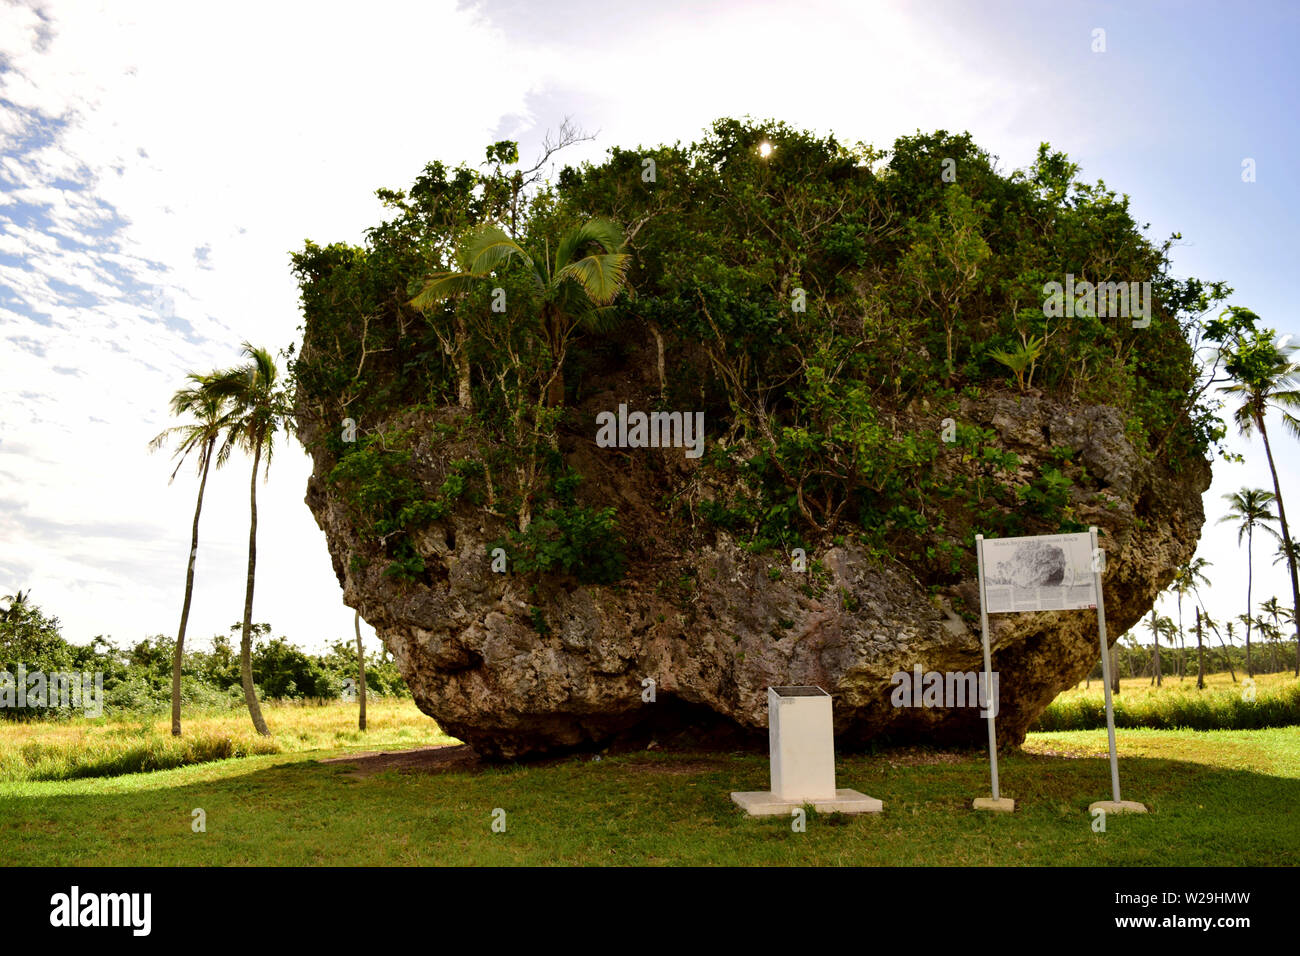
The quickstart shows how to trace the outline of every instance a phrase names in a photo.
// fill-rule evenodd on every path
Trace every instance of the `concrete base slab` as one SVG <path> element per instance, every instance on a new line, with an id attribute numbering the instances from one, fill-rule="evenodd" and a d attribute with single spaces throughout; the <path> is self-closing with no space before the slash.
<path id="1" fill-rule="evenodd" d="M 731 799 L 751 816 L 769 816 L 778 815 L 789 816 L 793 810 L 810 803 L 818 813 L 845 813 L 850 814 L 883 812 L 882 800 L 870 797 L 851 789 L 837 789 L 835 798 L 831 800 L 786 801 L 778 799 L 771 791 L 743 792 L 731 792 Z"/>
<path id="2" fill-rule="evenodd" d="M 1097 801 L 1089 805 L 1089 812 L 1091 813 L 1097 810 L 1101 810 L 1108 814 L 1125 813 L 1145 813 L 1149 811 L 1141 802 L 1127 801 Z"/>
<path id="3" fill-rule="evenodd" d="M 973 809 L 1001 812 L 1013 812 L 1015 807 L 1015 800 L 1008 798 L 999 798 L 995 799 L 990 797 L 988 798 L 975 798 L 973 801 Z"/>

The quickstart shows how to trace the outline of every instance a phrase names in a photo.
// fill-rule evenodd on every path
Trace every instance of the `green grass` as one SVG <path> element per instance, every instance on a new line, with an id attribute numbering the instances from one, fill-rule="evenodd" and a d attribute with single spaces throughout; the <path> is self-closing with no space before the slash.
<path id="1" fill-rule="evenodd" d="M 806 833 L 795 833 L 786 818 L 751 820 L 729 801 L 730 790 L 767 789 L 769 763 L 760 755 L 642 753 L 432 774 L 389 771 L 361 778 L 347 766 L 317 760 L 360 749 L 399 749 L 447 739 L 409 702 L 390 704 L 367 736 L 355 732 L 355 707 L 299 708 L 300 729 L 289 709 L 267 709 L 281 752 L 111 778 L 0 781 L 0 842 L 8 865 L 514 865 L 518 864 L 915 865 L 1300 865 L 1300 740 L 1300 728 L 1210 732 L 1135 730 L 1119 732 L 1123 797 L 1146 802 L 1151 814 L 1108 818 L 1106 833 L 1093 832 L 1087 804 L 1110 796 L 1104 730 L 1032 734 L 1023 750 L 1000 758 L 1003 793 L 1018 800 L 1014 815 L 980 814 L 969 809 L 971 798 L 988 794 L 988 765 L 984 753 L 900 750 L 838 758 L 838 782 L 884 800 L 884 814 L 847 818 L 809 813 Z M 191 832 L 193 809 L 206 812 L 207 833 Z M 495 808 L 506 810 L 506 832 L 491 832 Z M 191 720 L 194 734 L 223 731 Z"/>
<path id="2" fill-rule="evenodd" d="M 1127 728 L 1225 730 L 1257 729 L 1300 725 L 1300 682 L 1289 674 L 1263 675 L 1254 678 L 1253 694 L 1249 693 L 1242 674 L 1234 684 L 1227 673 L 1207 675 L 1206 688 L 1197 690 L 1195 679 L 1166 678 L 1162 687 L 1150 686 L 1144 678 L 1124 679 L 1114 702 L 1115 726 Z M 1077 687 L 1058 696 L 1040 716 L 1033 729 L 1043 731 L 1096 729 L 1105 727 L 1104 688 L 1100 682 L 1092 682 L 1090 687 Z"/>
<path id="3" fill-rule="evenodd" d="M 409 699 L 376 699 L 368 702 L 367 731 L 363 734 L 356 727 L 356 705 L 333 702 L 269 702 L 262 708 L 270 729 L 280 732 L 268 739 L 254 733 L 247 712 L 224 710 L 185 715 L 183 737 L 170 736 L 170 718 L 123 716 L 91 719 L 76 717 L 56 721 L 0 722 L 0 781 L 55 780 L 111 776 L 176 768 L 234 757 L 319 750 L 363 744 L 372 747 L 405 748 L 451 742 Z"/>

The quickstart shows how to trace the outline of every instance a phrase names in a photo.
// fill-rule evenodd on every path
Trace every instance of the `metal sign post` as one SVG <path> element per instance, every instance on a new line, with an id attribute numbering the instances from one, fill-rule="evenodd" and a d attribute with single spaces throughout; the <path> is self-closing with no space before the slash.
<path id="1" fill-rule="evenodd" d="M 1096 593 L 1096 605 L 1102 663 L 1112 791 L 1112 801 L 1096 801 L 1089 806 L 1090 813 L 1096 814 L 1099 810 L 1106 813 L 1136 812 L 1145 813 L 1147 808 L 1141 803 L 1121 800 L 1111 684 L 1110 658 L 1105 617 L 1102 581 L 1102 570 L 1104 566 L 1104 553 L 1098 547 L 1098 533 L 1096 525 L 1089 528 L 1093 557 L 1092 564 Z"/>
<path id="2" fill-rule="evenodd" d="M 1001 798 L 998 774 L 995 723 L 996 706 L 992 699 L 991 658 L 988 631 L 987 599 L 985 593 L 983 535 L 976 535 L 976 542 L 981 612 L 981 628 L 986 702 L 988 713 L 988 739 L 991 773 L 992 798 L 976 798 L 973 803 L 974 809 L 986 809 L 1007 812 L 1014 810 L 1014 800 Z"/>
<path id="3" fill-rule="evenodd" d="M 976 543 L 981 609 L 981 633 L 986 689 L 992 686 L 991 654 L 988 619 L 990 613 L 1058 612 L 1075 609 L 1096 609 L 1102 658 L 1113 800 L 1091 804 L 1090 810 L 1112 812 L 1146 812 L 1143 804 L 1121 800 L 1102 581 L 1105 554 L 1098 548 L 1098 529 L 1094 526 L 1087 532 L 989 539 L 977 534 Z M 1000 796 L 993 705 L 987 714 L 992 797 L 974 800 L 975 809 L 1014 810 L 1014 802 Z"/>

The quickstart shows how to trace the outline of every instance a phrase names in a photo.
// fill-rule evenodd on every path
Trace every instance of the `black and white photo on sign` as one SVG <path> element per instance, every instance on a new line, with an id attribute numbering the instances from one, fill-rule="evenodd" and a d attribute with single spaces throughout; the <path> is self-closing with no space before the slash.
<path id="1" fill-rule="evenodd" d="M 985 607 L 989 613 L 1094 608 L 1096 602 L 1091 539 L 1089 533 L 983 539 Z"/>

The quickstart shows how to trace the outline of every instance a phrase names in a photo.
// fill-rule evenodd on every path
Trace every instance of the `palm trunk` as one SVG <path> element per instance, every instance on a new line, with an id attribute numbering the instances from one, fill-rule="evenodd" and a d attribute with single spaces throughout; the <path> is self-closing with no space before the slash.
<path id="1" fill-rule="evenodd" d="M 1204 688 L 1204 673 L 1205 671 L 1201 619 L 1199 606 L 1196 610 L 1196 624 L 1198 668 L 1197 686 L 1198 690 Z"/>
<path id="2" fill-rule="evenodd" d="M 1154 610 L 1152 612 L 1152 626 L 1154 642 L 1153 661 L 1153 682 L 1156 686 L 1160 686 L 1162 682 L 1160 647 L 1159 641 L 1160 635 Z"/>
<path id="3" fill-rule="evenodd" d="M 1197 589 L 1193 588 L 1193 592 L 1197 598 L 1198 606 L 1198 613 L 1204 613 L 1206 621 L 1210 626 L 1214 633 L 1219 638 L 1221 646 L 1224 650 L 1225 658 L 1233 683 L 1236 683 L 1235 671 L 1233 667 L 1230 654 L 1224 641 L 1222 636 L 1210 618 L 1207 611 L 1203 611 L 1203 602 Z"/>
<path id="4" fill-rule="evenodd" d="M 1272 478 L 1282 532 L 1282 536 L 1290 574 L 1293 600 L 1293 617 L 1297 642 L 1295 676 L 1300 677 L 1300 612 L 1300 578 L 1297 573 L 1296 557 L 1290 547 L 1291 540 L 1278 477 L 1263 417 L 1261 413 L 1256 419 L 1264 444 Z"/>
<path id="5" fill-rule="evenodd" d="M 1224 642 L 1222 635 L 1218 633 L 1217 628 L 1215 628 L 1215 632 L 1220 640 L 1221 648 L 1223 649 L 1225 661 L 1229 669 L 1232 682 L 1235 684 L 1237 680 L 1235 674 L 1235 669 L 1232 662 L 1231 648 Z"/>
<path id="6" fill-rule="evenodd" d="M 204 453 L 204 461 L 192 527 L 192 540 L 188 563 L 184 598 L 174 655 L 172 690 L 172 736 L 180 736 L 182 732 L 181 723 L 181 684 L 184 642 L 192 598 L 196 558 L 198 543 L 200 516 L 212 452 L 215 441 L 215 437 L 208 440 Z"/>
<path id="7" fill-rule="evenodd" d="M 558 316 L 548 315 L 543 318 L 548 344 L 552 354 L 551 359 L 555 364 L 555 372 L 549 383 L 546 398 L 546 406 L 554 408 L 563 406 L 565 394 L 563 370 L 563 357 L 561 353 L 561 344 L 563 336 L 563 331 L 560 326 L 562 321 Z"/>
<path id="8" fill-rule="evenodd" d="M 364 653 L 361 634 L 359 625 L 360 617 L 358 608 L 355 613 L 354 622 L 358 658 L 359 680 L 359 730 L 366 731 L 366 679 Z"/>
<path id="9" fill-rule="evenodd" d="M 660 398 L 663 399 L 666 395 L 665 358 L 665 351 L 663 334 L 657 323 L 650 322 L 649 327 L 656 341 L 657 361 L 657 367 L 659 382 L 659 390 Z"/>
<path id="10" fill-rule="evenodd" d="M 1253 529 L 1248 528 L 1248 576 L 1247 599 L 1247 609 L 1245 621 L 1246 631 L 1245 637 L 1246 657 L 1248 676 L 1254 677 L 1251 649 L 1251 619 L 1250 612 L 1252 607 L 1251 598 L 1253 567 Z"/>
<path id="11" fill-rule="evenodd" d="M 256 483 L 262 444 L 260 440 L 256 443 L 250 487 L 250 527 L 246 590 L 241 640 L 241 680 L 247 706 L 256 731 L 262 736 L 270 736 L 258 702 L 254 686 L 251 659 L 251 635 L 256 559 L 257 510 L 256 497 Z"/>
<path id="12" fill-rule="evenodd" d="M 1185 644 L 1183 636 L 1183 620 L 1181 608 L 1181 590 L 1177 596 L 1178 614 L 1178 629 L 1179 647 L 1178 668 L 1180 681 L 1185 680 Z"/>
<path id="13" fill-rule="evenodd" d="M 454 357 L 458 379 L 458 403 L 461 408 L 472 409 L 471 371 L 468 356 L 468 334 L 464 317 L 458 310 L 456 320 L 456 332 L 455 347 L 456 353 Z"/>
<path id="14" fill-rule="evenodd" d="M 1109 650 L 1111 657 L 1111 668 L 1112 694 L 1118 694 L 1120 691 L 1120 676 L 1118 664 L 1118 644 L 1112 646 Z"/>

